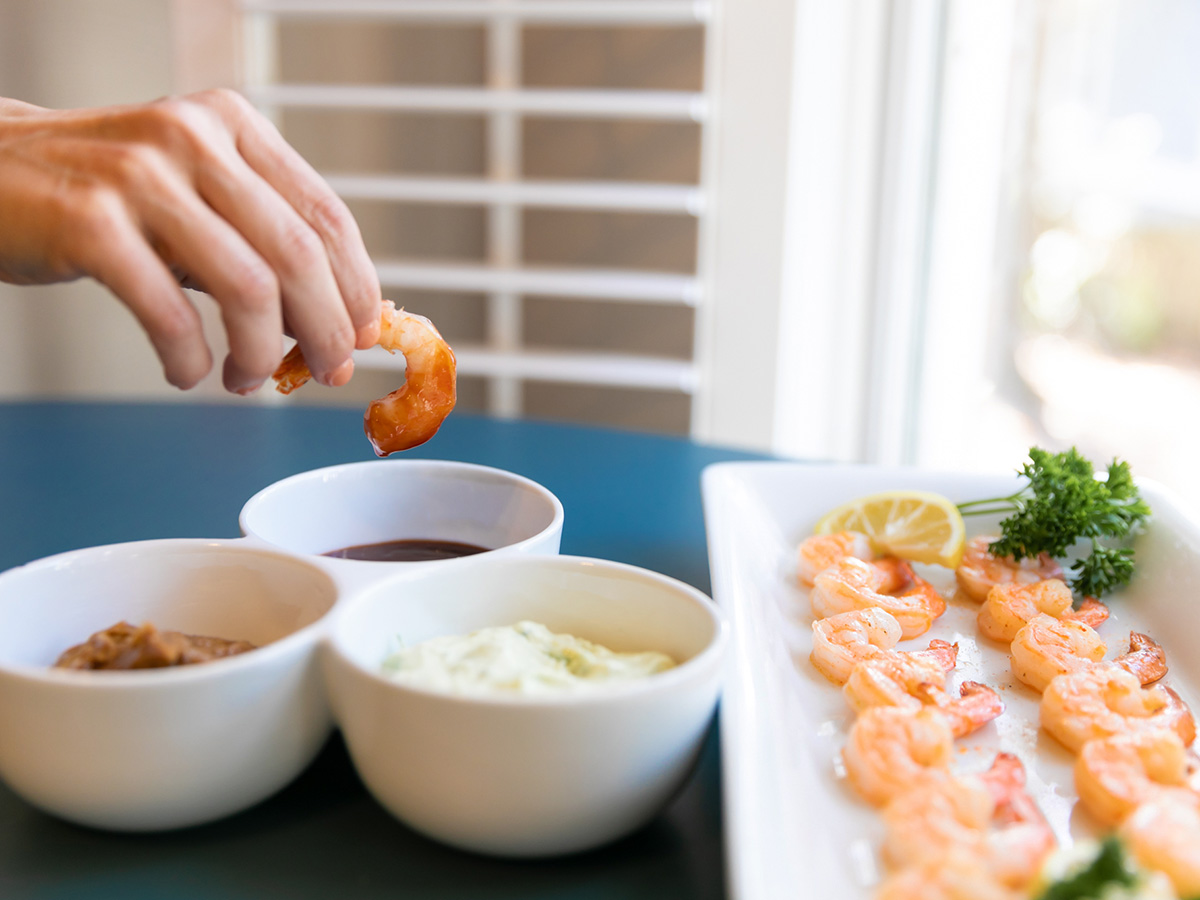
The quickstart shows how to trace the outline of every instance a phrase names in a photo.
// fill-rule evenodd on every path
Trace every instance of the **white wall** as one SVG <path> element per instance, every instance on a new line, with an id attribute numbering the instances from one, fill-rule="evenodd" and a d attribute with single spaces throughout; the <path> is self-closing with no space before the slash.
<path id="1" fill-rule="evenodd" d="M 0 94 L 48 107 L 65 108 L 147 101 L 171 92 L 169 0 L 5 0 L 0 5 Z M 89 280 L 63 285 L 23 288 L 0 283 L 0 399 L 36 396 L 89 397 L 185 397 L 163 380 L 157 359 L 131 314 L 101 286 Z M 187 396 L 190 400 L 220 397 L 219 372 L 224 343 L 214 347 L 215 373 Z M 221 341 L 211 326 L 216 318 L 200 297 L 209 333 Z"/>

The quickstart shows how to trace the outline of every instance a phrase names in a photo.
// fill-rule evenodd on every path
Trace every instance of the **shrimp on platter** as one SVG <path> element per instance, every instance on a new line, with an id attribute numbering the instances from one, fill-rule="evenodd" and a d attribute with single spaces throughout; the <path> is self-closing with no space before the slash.
<path id="1" fill-rule="evenodd" d="M 858 663 L 888 651 L 902 639 L 902 630 L 894 616 L 879 607 L 855 610 L 816 620 L 812 623 L 813 643 L 810 660 L 821 673 L 836 684 L 844 684 Z"/>
<path id="2" fill-rule="evenodd" d="M 1094 629 L 1108 619 L 1109 609 L 1094 598 L 1085 598 L 1078 609 L 1073 609 L 1073 596 L 1069 586 L 1057 577 L 1031 583 L 1013 582 L 998 584 L 991 588 L 977 615 L 978 628 L 983 634 L 996 641 L 1011 643 L 1020 629 L 1039 614 L 1045 614 L 1057 619 L 1082 622 Z"/>
<path id="3" fill-rule="evenodd" d="M 877 654 L 861 661 L 854 667 L 845 683 L 843 691 L 851 707 L 857 712 L 879 705 L 907 706 L 915 709 L 932 701 L 931 692 L 944 691 L 947 673 L 956 666 L 958 646 L 935 638 L 926 650 L 906 651 L 893 651 Z"/>
<path id="4" fill-rule="evenodd" d="M 1165 797 L 1200 806 L 1200 791 L 1196 786 L 1197 758 L 1187 748 L 1177 732 L 1166 727 L 1120 734 L 1086 742 L 1081 749 L 1074 768 L 1074 780 L 1081 805 L 1102 825 L 1115 827 L 1144 803 Z"/>
<path id="5" fill-rule="evenodd" d="M 1038 691 L 1043 691 L 1055 677 L 1086 668 L 1102 661 L 1108 647 L 1092 627 L 1082 622 L 1059 619 L 1040 613 L 1018 630 L 1010 645 L 1011 665 L 1013 673 L 1020 681 Z"/>
<path id="6" fill-rule="evenodd" d="M 945 716 L 929 706 L 914 710 L 891 706 L 877 706 L 864 711 L 854 723 L 842 751 L 842 757 L 848 781 L 857 792 L 872 805 L 882 806 L 903 792 L 941 781 L 948 777 L 953 754 L 953 731 Z"/>
<path id="7" fill-rule="evenodd" d="M 945 601 L 933 585 L 918 576 L 907 561 L 889 557 L 870 562 L 847 556 L 816 576 L 811 594 L 811 601 L 815 613 L 822 618 L 853 610 L 876 607 L 884 609 L 897 619 L 905 639 L 916 637 L 929 630 L 934 620 L 945 611 Z"/>
<path id="8" fill-rule="evenodd" d="M 1027 900 L 1027 892 L 1009 887 L 998 881 L 977 854 L 967 848 L 957 848 L 944 855 L 904 869 L 886 879 L 874 893 L 875 900 Z"/>
<path id="9" fill-rule="evenodd" d="M 382 457 L 420 445 L 432 438 L 456 404 L 456 360 L 453 352 L 436 328 L 427 318 L 397 309 L 390 300 L 382 303 L 380 346 L 392 353 L 401 353 L 405 359 L 405 383 L 397 390 L 369 404 L 364 416 L 364 429 L 377 455 Z M 274 375 L 279 393 L 288 394 L 307 382 L 312 376 L 298 344 L 287 353 Z"/>
<path id="10" fill-rule="evenodd" d="M 915 710 L 927 705 L 940 712 L 950 725 L 954 737 L 962 737 L 977 730 L 1000 715 L 1005 707 L 998 694 L 990 687 L 974 681 L 965 681 L 960 687 L 960 696 L 954 697 L 945 688 L 945 673 L 954 667 L 958 647 L 935 639 L 925 651 L 894 651 L 876 656 L 857 665 L 842 690 L 851 706 L 858 713 L 875 706 L 892 706 Z"/>
<path id="11" fill-rule="evenodd" d="M 1171 796 L 1157 798 L 1140 805 L 1121 825 L 1119 832 L 1133 856 L 1145 867 L 1165 874 L 1170 879 L 1178 897 L 1194 897 L 1200 895 L 1200 806 Z"/>
<path id="12" fill-rule="evenodd" d="M 1175 730 L 1185 745 L 1190 745 L 1196 736 L 1195 722 L 1190 710 L 1174 690 L 1161 684 L 1144 687 L 1136 676 L 1113 662 L 1062 675 L 1052 680 L 1044 692 L 1040 706 L 1040 719 L 1042 727 L 1068 749 L 1078 753 L 1088 741 L 1159 728 Z"/>
<path id="13" fill-rule="evenodd" d="M 810 536 L 800 543 L 797 552 L 797 576 L 803 584 L 811 586 L 818 574 L 847 557 L 851 557 L 870 562 L 876 558 L 870 537 L 864 533 L 851 531 L 844 531 L 828 534 L 816 534 Z"/>
<path id="14" fill-rule="evenodd" d="M 1061 578 L 1063 574 L 1062 567 L 1046 553 L 1017 562 L 1010 557 L 996 557 L 987 548 L 998 539 L 993 536 L 982 535 L 971 538 L 966 543 L 962 559 L 955 571 L 956 580 L 962 592 L 977 602 L 985 601 L 991 589 L 997 585 L 1010 583 L 1029 584 L 1052 578 Z"/>
<path id="15" fill-rule="evenodd" d="M 1011 667 L 1017 678 L 1036 690 L 1042 691 L 1056 676 L 1082 670 L 1102 662 L 1108 646 L 1091 627 L 1083 622 L 1038 615 L 1019 630 L 1010 645 Z M 1130 632 L 1128 652 L 1110 661 L 1137 677 L 1141 684 L 1148 685 L 1161 679 L 1167 672 L 1166 656 L 1161 646 L 1145 634 Z"/>
<path id="16" fill-rule="evenodd" d="M 888 831 L 883 848 L 885 860 L 899 868 L 931 862 L 955 850 L 966 850 L 976 857 L 994 880 L 1013 888 L 1024 887 L 1036 878 L 1045 859 L 1057 844 L 1052 830 L 1025 789 L 1025 771 L 1017 756 L 999 753 L 988 771 L 978 775 L 959 776 L 899 795 L 884 808 L 883 818 Z"/>

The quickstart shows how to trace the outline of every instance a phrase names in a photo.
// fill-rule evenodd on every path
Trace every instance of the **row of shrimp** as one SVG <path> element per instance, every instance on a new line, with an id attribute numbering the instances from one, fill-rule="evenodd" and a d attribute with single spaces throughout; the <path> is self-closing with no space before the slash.
<path id="1" fill-rule="evenodd" d="M 979 729 L 1003 713 L 1003 702 L 992 688 L 977 682 L 963 681 L 956 696 L 945 684 L 957 663 L 958 645 L 934 639 L 924 649 L 896 650 L 899 641 L 924 635 L 945 609 L 945 599 L 904 560 L 874 557 L 867 537 L 847 532 L 811 537 L 800 545 L 798 574 L 810 590 L 814 613 L 812 663 L 826 678 L 841 686 L 848 702 L 857 714 L 841 755 L 848 783 L 869 803 L 880 809 L 886 833 L 882 851 L 891 872 L 876 891 L 877 900 L 1013 900 L 1025 896 L 1056 842 L 1054 835 L 1025 789 L 1025 771 L 1017 756 L 1001 752 L 986 772 L 962 775 L 953 771 L 954 740 Z"/>
<path id="2" fill-rule="evenodd" d="M 1045 559 L 1019 567 L 986 551 L 991 539 L 984 537 L 970 541 L 957 577 L 963 592 L 981 602 L 977 620 L 981 634 L 1009 646 L 1012 670 L 1017 679 L 1042 694 L 1039 713 L 1041 727 L 1076 756 L 1074 779 L 1081 806 L 1103 827 L 1116 828 L 1128 849 L 1148 869 L 1166 875 L 1179 897 L 1200 895 L 1200 759 L 1191 748 L 1197 734 L 1193 714 L 1175 691 L 1159 681 L 1167 674 L 1166 655 L 1149 636 L 1132 631 L 1126 654 L 1106 661 L 1108 646 L 1097 630 L 1108 617 L 1107 607 L 1088 597 L 1075 608 L 1072 592 L 1051 560 Z"/>

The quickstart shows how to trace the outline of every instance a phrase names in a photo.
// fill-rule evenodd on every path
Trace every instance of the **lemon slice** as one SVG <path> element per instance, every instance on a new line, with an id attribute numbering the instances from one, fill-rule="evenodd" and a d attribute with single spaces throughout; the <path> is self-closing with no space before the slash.
<path id="1" fill-rule="evenodd" d="M 815 526 L 815 533 L 830 533 L 846 530 L 861 531 L 869 536 L 878 552 L 917 562 L 939 564 L 953 569 L 961 561 L 965 540 L 965 527 L 962 517 L 954 503 L 944 496 L 930 492 L 910 490 L 895 490 L 865 496 L 837 507 L 825 515 Z"/>

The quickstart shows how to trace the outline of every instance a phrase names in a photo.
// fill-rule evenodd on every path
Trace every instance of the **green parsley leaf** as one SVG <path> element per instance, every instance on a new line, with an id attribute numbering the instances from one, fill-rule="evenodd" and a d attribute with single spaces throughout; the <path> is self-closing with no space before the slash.
<path id="1" fill-rule="evenodd" d="M 1089 865 L 1070 876 L 1052 884 L 1039 896 L 1038 900 L 1099 900 L 1105 888 L 1111 885 L 1134 887 L 1138 880 L 1136 874 L 1130 869 L 1122 845 L 1116 837 L 1108 836 L 1101 844 L 1098 853 Z"/>
<path id="2" fill-rule="evenodd" d="M 1098 597 L 1129 582 L 1134 570 L 1133 550 L 1108 546 L 1100 541 L 1123 541 L 1140 531 L 1150 516 L 1150 507 L 1141 499 L 1128 463 L 1113 459 L 1103 480 L 1096 477 L 1094 466 L 1074 448 L 1056 455 L 1036 446 L 1019 472 L 1029 483 L 1011 496 L 959 503 L 959 511 L 964 515 L 1011 513 L 1000 522 L 1001 537 L 989 546 L 991 553 L 1019 560 L 1043 553 L 1062 558 L 1079 540 L 1090 541 L 1091 553 L 1070 567 L 1076 574 L 1070 585 L 1082 595 Z"/>

